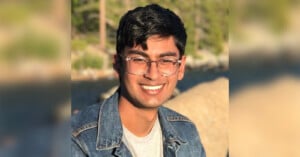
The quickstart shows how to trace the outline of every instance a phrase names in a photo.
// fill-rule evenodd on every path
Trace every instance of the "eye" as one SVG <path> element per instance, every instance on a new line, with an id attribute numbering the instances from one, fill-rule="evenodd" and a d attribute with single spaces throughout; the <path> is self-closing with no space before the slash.
<path id="1" fill-rule="evenodd" d="M 160 59 L 160 62 L 163 64 L 174 64 L 176 61 L 176 59 L 170 58 L 164 58 Z"/>
<path id="2" fill-rule="evenodd" d="M 138 57 L 134 57 L 130 59 L 135 63 L 142 64 L 146 62 L 146 59 Z"/>

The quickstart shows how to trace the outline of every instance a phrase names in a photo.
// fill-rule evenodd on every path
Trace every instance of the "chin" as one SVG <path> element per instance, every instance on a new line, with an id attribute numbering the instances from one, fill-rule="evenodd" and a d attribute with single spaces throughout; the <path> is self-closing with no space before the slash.
<path id="1" fill-rule="evenodd" d="M 161 106 L 162 106 L 165 101 L 154 99 L 156 100 L 149 100 L 145 102 L 145 99 L 142 104 L 141 102 L 141 106 L 143 106 L 145 108 L 157 108 Z"/>

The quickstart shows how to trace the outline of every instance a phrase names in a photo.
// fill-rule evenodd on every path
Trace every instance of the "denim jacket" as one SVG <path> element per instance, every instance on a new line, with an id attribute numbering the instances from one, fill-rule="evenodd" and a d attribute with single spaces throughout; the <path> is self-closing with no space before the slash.
<path id="1" fill-rule="evenodd" d="M 119 95 L 117 91 L 116 93 L 102 103 L 101 105 L 97 104 L 88 107 L 72 117 L 72 143 L 71 141 L 72 156 L 77 157 L 83 157 L 87 156 L 92 157 L 111 157 L 115 156 L 122 157 L 132 157 L 131 153 L 122 140 L 123 132 L 122 126 L 118 109 L 118 99 Z M 205 152 L 196 128 L 194 124 L 187 118 L 171 110 L 164 107 L 159 107 L 158 114 L 163 136 L 163 149 L 164 157 L 206 157 Z"/>

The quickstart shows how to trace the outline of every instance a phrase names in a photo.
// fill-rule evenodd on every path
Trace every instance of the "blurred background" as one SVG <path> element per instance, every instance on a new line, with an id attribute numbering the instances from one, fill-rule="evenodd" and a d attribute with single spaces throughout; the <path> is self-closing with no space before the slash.
<path id="1" fill-rule="evenodd" d="M 188 58 L 187 70 L 184 80 L 180 81 L 172 99 L 167 105 L 172 108 L 187 115 L 195 122 L 201 135 L 202 141 L 209 157 L 231 156 L 236 157 L 261 156 L 266 157 L 279 157 L 283 156 L 296 157 L 300 156 L 300 152 L 298 148 L 300 139 L 300 102 L 299 97 L 300 81 L 299 77 L 300 71 L 300 21 L 298 17 L 300 13 L 300 0 L 191 0 L 187 1 L 179 0 L 73 0 L 69 1 L 55 0 L 44 1 L 36 0 L 1 0 L 0 5 L 0 156 L 68 156 L 70 148 L 68 143 L 70 134 L 68 121 L 70 116 L 88 105 L 101 101 L 111 93 L 118 82 L 111 67 L 111 59 L 115 51 L 115 32 L 118 25 L 118 21 L 127 10 L 153 2 L 171 9 L 183 19 L 189 36 L 186 51 Z"/>
<path id="2" fill-rule="evenodd" d="M 179 83 L 174 97 L 186 91 L 200 83 L 207 83 L 221 77 L 227 77 L 228 67 L 228 21 L 229 17 L 228 3 L 223 3 L 219 1 L 199 1 L 195 0 L 191 2 L 167 0 L 161 1 L 153 0 L 145 1 L 128 0 L 124 1 L 118 0 L 73 0 L 69 1 L 53 0 L 48 1 L 32 0 L 19 0 L 7 1 L 0 1 L 0 125 L 0 156 L 69 156 L 69 120 L 71 113 L 75 113 L 84 107 L 100 101 L 109 96 L 118 82 L 111 67 L 111 58 L 115 51 L 115 34 L 120 17 L 130 9 L 150 3 L 157 3 L 174 11 L 182 18 L 185 23 L 189 37 L 186 52 L 188 57 L 187 72 L 184 80 Z M 228 144 L 224 144 L 219 154 L 226 154 Z M 229 85 L 227 78 L 221 84 Z M 229 103 L 218 103 L 225 106 Z M 228 92 L 228 88 L 224 90 Z"/>
<path id="3" fill-rule="evenodd" d="M 70 51 L 69 45 L 70 41 L 70 5 L 68 1 L 54 0 L 45 1 L 37 0 L 2 0 L 0 3 L 0 156 L 66 156 L 69 150 L 66 144 L 69 141 L 68 125 L 65 125 L 69 118 L 71 113 L 70 98 Z"/>
<path id="4" fill-rule="evenodd" d="M 300 101 L 299 97 L 300 93 L 300 39 L 299 0 L 233 0 L 230 7 L 229 47 L 230 55 L 230 94 L 229 127 L 229 154 L 233 157 L 248 157 L 252 156 L 261 157 L 284 157 L 282 156 L 296 157 L 300 156 L 300 152 L 298 148 L 300 139 Z"/>

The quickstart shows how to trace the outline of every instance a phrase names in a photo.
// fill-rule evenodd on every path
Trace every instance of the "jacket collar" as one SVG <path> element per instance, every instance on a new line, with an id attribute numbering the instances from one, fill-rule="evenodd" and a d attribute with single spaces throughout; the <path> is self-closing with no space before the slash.
<path id="1" fill-rule="evenodd" d="M 187 142 L 181 138 L 175 128 L 172 126 L 171 121 L 174 121 L 174 116 L 172 115 L 168 115 L 168 111 L 165 110 L 168 110 L 164 107 L 160 107 L 158 111 L 159 118 L 161 126 L 164 139 L 164 142 L 170 145 L 178 144 L 176 145 L 186 144 Z M 176 117 L 178 117 L 177 115 Z M 176 119 L 175 121 L 177 121 Z"/>
<path id="2" fill-rule="evenodd" d="M 120 147 L 122 139 L 122 126 L 120 117 L 118 109 L 119 90 L 116 92 L 109 98 L 104 101 L 100 108 L 98 120 L 98 129 L 96 145 L 96 149 L 99 150 L 111 149 L 116 147 Z"/>
<path id="3" fill-rule="evenodd" d="M 119 100 L 119 90 L 117 90 L 112 96 L 104 101 L 100 108 L 98 120 L 98 129 L 96 145 L 96 149 L 99 150 L 104 150 L 116 148 L 121 146 L 122 142 L 123 130 L 118 108 Z M 178 134 L 170 122 L 169 116 L 167 115 L 164 107 L 160 107 L 158 111 L 160 124 L 161 124 L 162 131 L 164 139 L 163 139 L 165 144 L 165 142 L 168 144 L 173 146 L 174 148 L 174 145 L 178 145 L 186 143 L 186 142 L 179 137 Z"/>

